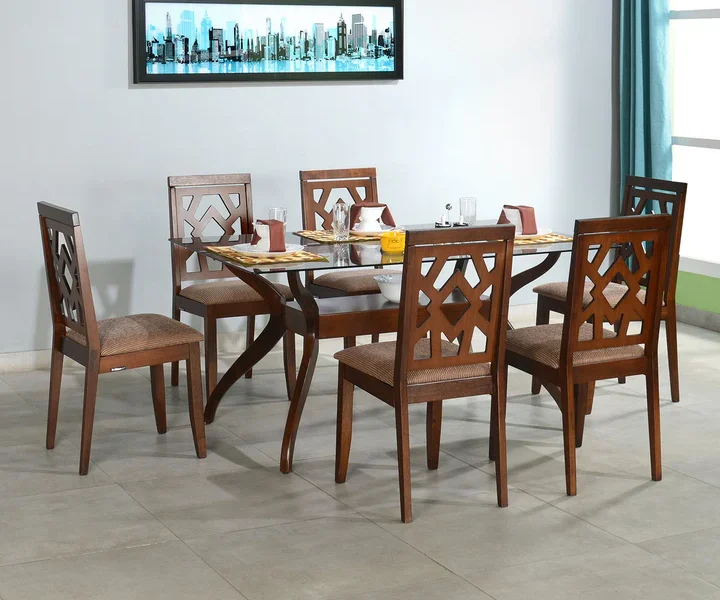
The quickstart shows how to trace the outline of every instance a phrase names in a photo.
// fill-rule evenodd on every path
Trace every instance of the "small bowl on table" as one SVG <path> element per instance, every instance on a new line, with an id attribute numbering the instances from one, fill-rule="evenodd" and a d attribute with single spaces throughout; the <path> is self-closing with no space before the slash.
<path id="1" fill-rule="evenodd" d="M 391 274 L 383 274 L 375 276 L 374 278 L 378 285 L 382 294 L 388 301 L 399 304 L 401 299 L 402 285 L 402 273 L 393 273 Z"/>

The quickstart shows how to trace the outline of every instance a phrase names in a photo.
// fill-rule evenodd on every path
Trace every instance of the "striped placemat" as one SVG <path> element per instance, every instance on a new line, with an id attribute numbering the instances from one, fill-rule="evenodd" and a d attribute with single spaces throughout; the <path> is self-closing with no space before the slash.
<path id="1" fill-rule="evenodd" d="M 246 267 L 265 265 L 297 263 L 314 262 L 328 262 L 328 259 L 319 255 L 305 251 L 299 251 L 277 257 L 260 257 L 256 255 L 237 251 L 230 247 L 207 247 L 207 251 L 230 259 Z"/>
<path id="2" fill-rule="evenodd" d="M 573 238 L 560 234 L 551 233 L 524 238 L 515 238 L 514 245 L 548 244 L 550 243 L 569 242 L 573 241 Z"/>
<path id="3" fill-rule="evenodd" d="M 377 242 L 379 236 L 377 235 L 371 236 L 351 235 L 349 239 L 343 240 L 336 240 L 334 232 L 327 230 L 317 230 L 313 231 L 303 230 L 303 231 L 294 232 L 297 236 L 324 244 L 334 244 L 351 243 L 373 241 Z"/>

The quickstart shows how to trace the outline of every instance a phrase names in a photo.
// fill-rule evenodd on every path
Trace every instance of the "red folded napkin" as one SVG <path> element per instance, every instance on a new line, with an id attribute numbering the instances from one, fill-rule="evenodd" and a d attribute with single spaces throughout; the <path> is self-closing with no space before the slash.
<path id="1" fill-rule="evenodd" d="M 270 239 L 269 244 L 269 252 L 286 252 L 285 235 L 285 225 L 282 221 L 276 220 L 258 220 L 256 224 L 266 225 L 269 229 L 269 235 Z M 263 239 L 256 230 L 252 239 L 251 245 L 257 245 Z"/>
<path id="2" fill-rule="evenodd" d="M 520 205 L 516 206 L 512 205 L 505 205 L 498 221 L 498 224 L 514 224 L 516 227 L 516 233 L 520 235 L 536 235 L 538 232 L 536 221 L 535 212 L 533 207 Z M 518 223 L 520 226 L 518 229 Z"/>
<path id="3" fill-rule="evenodd" d="M 360 204 L 353 204 L 350 208 L 350 229 L 353 229 L 360 219 L 360 212 L 362 208 L 367 207 L 371 208 L 374 207 L 384 207 L 385 209 L 381 218 L 384 224 L 393 227 L 397 227 L 390 210 L 386 204 L 378 203 L 371 203 L 367 202 Z"/>

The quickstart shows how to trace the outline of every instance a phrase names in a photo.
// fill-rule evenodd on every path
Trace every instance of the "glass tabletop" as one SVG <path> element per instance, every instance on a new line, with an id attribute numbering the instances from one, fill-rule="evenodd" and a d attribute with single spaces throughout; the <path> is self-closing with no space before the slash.
<path id="1" fill-rule="evenodd" d="M 170 239 L 171 243 L 182 247 L 189 251 L 205 253 L 215 260 L 260 274 L 313 271 L 326 271 L 335 269 L 366 268 L 404 264 L 404 254 L 384 254 L 381 250 L 380 240 L 368 242 L 322 244 L 290 233 L 286 238 L 286 244 L 305 245 L 305 250 L 322 257 L 327 260 L 315 262 L 278 263 L 249 266 L 245 266 L 227 257 L 218 255 L 208 251 L 209 247 L 215 246 L 226 247 L 250 243 L 253 236 L 247 235 L 234 236 Z M 515 245 L 513 256 L 537 255 L 541 256 L 553 253 L 568 253 L 572 251 L 572 241 L 551 243 Z M 404 227 L 408 230 L 434 230 L 434 225 L 417 225 Z M 480 222 L 476 225 L 494 225 L 494 222 Z M 464 258 L 460 253 L 457 258 Z"/>

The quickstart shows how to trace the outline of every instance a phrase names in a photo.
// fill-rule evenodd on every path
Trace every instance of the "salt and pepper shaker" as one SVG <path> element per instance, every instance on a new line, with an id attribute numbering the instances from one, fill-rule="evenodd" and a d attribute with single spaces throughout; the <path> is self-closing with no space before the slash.
<path id="1" fill-rule="evenodd" d="M 453 226 L 451 216 L 452 205 L 448 203 L 445 207 L 447 213 L 442 215 L 441 220 L 435 223 L 435 228 L 448 228 Z"/>

